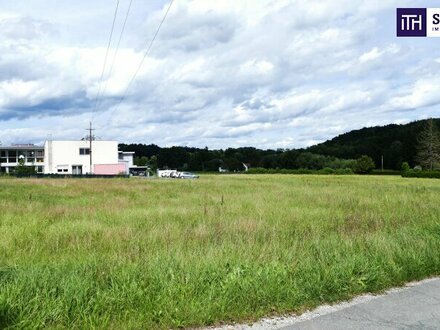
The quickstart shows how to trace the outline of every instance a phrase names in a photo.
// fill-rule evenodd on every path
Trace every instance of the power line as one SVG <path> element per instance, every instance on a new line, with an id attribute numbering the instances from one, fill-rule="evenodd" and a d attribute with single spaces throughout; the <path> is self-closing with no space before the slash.
<path id="1" fill-rule="evenodd" d="M 121 32 L 119 36 L 118 42 L 116 48 L 112 61 L 107 77 L 102 93 L 102 95 L 104 95 L 107 88 L 108 82 L 111 76 L 117 56 L 119 48 L 125 29 L 129 14 L 132 4 L 133 0 L 130 0 L 130 1 L 125 17 Z M 98 102 L 97 107 L 98 109 L 101 102 Z"/>
<path id="2" fill-rule="evenodd" d="M 174 1 L 175 0 L 171 0 L 169 5 L 157 29 L 153 37 L 150 42 L 146 51 L 132 78 L 128 84 L 114 111 L 118 110 L 120 105 L 126 97 L 127 95 L 128 90 L 135 79 L 141 68 L 146 58 L 149 54 L 151 50 L 153 44 L 156 39 L 159 32 L 171 8 Z"/>
<path id="3" fill-rule="evenodd" d="M 115 10 L 109 38 L 106 52 L 102 71 L 100 79 L 98 92 L 96 96 L 95 103 L 92 113 L 92 117 L 93 117 L 93 113 L 97 106 L 98 102 L 101 92 L 101 88 L 104 75 L 108 57 L 108 55 L 110 47 L 114 29 L 116 19 L 119 6 L 119 0 L 117 0 L 117 2 Z"/>

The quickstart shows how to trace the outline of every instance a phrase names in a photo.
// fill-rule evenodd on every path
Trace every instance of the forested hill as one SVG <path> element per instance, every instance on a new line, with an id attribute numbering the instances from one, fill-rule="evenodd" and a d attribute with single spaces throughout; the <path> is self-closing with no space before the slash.
<path id="1" fill-rule="evenodd" d="M 298 169 L 298 168 L 317 169 L 328 167 L 335 169 L 353 167 L 353 160 L 363 155 L 372 157 L 378 169 L 381 165 L 381 156 L 384 155 L 384 168 L 399 170 L 402 162 L 407 161 L 411 166 L 415 165 L 414 158 L 416 154 L 417 142 L 417 137 L 423 129 L 426 121 L 418 121 L 403 125 L 393 124 L 381 127 L 370 127 L 345 133 L 323 143 L 304 149 L 292 149 L 262 150 L 251 147 L 233 148 L 228 148 L 224 150 L 210 150 L 206 148 L 176 147 L 162 147 L 152 144 L 148 145 L 142 144 L 119 144 L 120 151 L 135 151 L 135 164 L 140 165 L 148 165 L 154 168 L 175 168 L 183 170 L 204 171 L 218 171 L 219 167 L 234 171 L 242 171 L 244 163 L 251 167 Z M 436 125 L 440 130 L 440 119 L 434 119 Z"/>
<path id="2" fill-rule="evenodd" d="M 384 155 L 384 164 L 386 168 L 399 169 L 400 165 L 403 161 L 408 161 L 412 167 L 415 165 L 414 161 L 417 145 L 417 137 L 422 130 L 426 121 L 422 120 L 400 125 L 392 124 L 384 126 L 369 127 L 351 131 L 340 135 L 323 143 L 308 148 L 307 150 L 313 153 L 342 158 L 353 159 L 357 158 L 362 155 L 366 155 L 371 156 L 379 168 L 381 161 L 381 156 Z M 436 125 L 440 130 L 440 119 L 434 119 Z"/>

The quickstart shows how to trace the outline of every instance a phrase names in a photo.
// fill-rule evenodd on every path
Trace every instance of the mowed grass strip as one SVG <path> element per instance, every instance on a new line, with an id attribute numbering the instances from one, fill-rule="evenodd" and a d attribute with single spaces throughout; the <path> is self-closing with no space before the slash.
<path id="1" fill-rule="evenodd" d="M 435 180 L 377 176 L 206 175 L 197 180 L 83 179 L 0 179 L 0 328 L 88 328 L 161 329 L 210 325 L 225 322 L 254 320 L 261 316 L 303 311 L 321 304 L 346 299 L 365 292 L 377 292 L 409 281 L 440 274 L 440 183 Z"/>

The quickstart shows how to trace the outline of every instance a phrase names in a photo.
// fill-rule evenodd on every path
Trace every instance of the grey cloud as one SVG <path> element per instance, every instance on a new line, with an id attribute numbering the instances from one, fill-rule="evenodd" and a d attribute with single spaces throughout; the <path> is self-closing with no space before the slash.
<path id="1" fill-rule="evenodd" d="M 172 23 L 165 26 L 160 36 L 162 45 L 158 46 L 160 54 L 164 54 L 164 50 L 168 55 L 169 51 L 178 51 L 190 52 L 201 51 L 223 44 L 228 43 L 234 36 L 240 25 L 238 18 L 231 15 L 222 15 L 213 11 L 208 12 L 203 15 L 196 14 L 192 14 L 185 8 L 180 11 L 170 15 L 169 19 Z M 153 19 L 147 26 L 157 26 L 157 19 Z"/>
<path id="2" fill-rule="evenodd" d="M 84 91 L 68 95 L 64 95 L 56 97 L 48 98 L 41 102 L 31 105 L 28 104 L 24 105 L 15 104 L 7 107 L 7 108 L 0 111 L 0 120 L 9 120 L 15 118 L 22 119 L 32 117 L 37 117 L 53 115 L 58 116 L 62 115 L 77 114 L 86 110 L 90 110 L 90 101 L 86 96 Z"/>

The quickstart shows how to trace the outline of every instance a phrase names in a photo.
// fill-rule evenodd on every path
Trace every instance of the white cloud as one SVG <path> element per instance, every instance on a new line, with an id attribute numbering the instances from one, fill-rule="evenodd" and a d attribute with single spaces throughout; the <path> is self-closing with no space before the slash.
<path id="1" fill-rule="evenodd" d="M 400 95 L 391 98 L 387 106 L 392 110 L 397 110 L 420 109 L 427 106 L 437 105 L 440 104 L 440 79 L 437 77 L 427 77 L 421 79 L 417 81 L 408 89 L 404 89 Z"/>
<path id="2" fill-rule="evenodd" d="M 361 63 L 371 61 L 376 59 L 380 57 L 382 54 L 377 47 L 374 47 L 373 49 L 368 52 L 362 54 L 359 58 L 359 60 Z"/>

